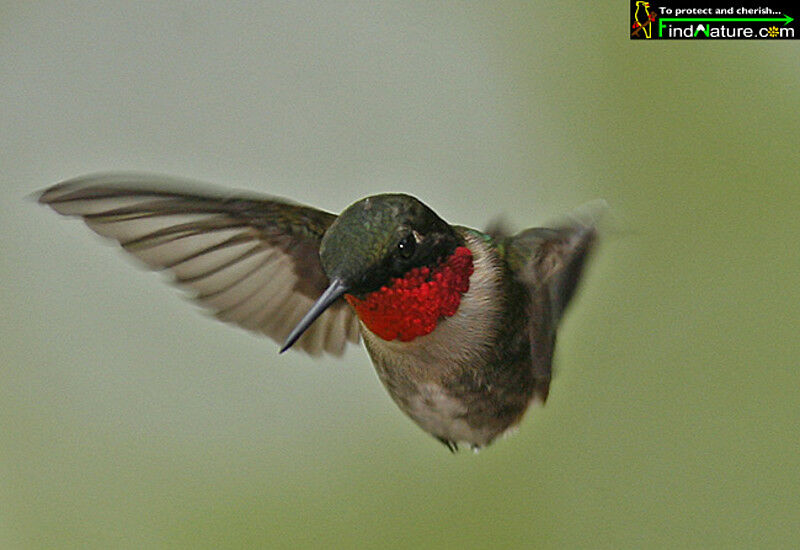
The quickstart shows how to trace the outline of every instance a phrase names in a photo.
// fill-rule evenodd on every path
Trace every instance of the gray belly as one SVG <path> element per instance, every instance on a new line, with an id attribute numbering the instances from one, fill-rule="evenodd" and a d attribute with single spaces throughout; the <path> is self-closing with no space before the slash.
<path id="1" fill-rule="evenodd" d="M 417 385 L 416 392 L 407 397 L 405 412 L 424 429 L 435 436 L 458 443 L 465 443 L 480 447 L 488 444 L 509 426 L 497 426 L 496 422 L 487 423 L 485 419 L 471 418 L 468 405 L 469 400 L 464 400 L 452 395 L 436 383 L 428 382 Z"/>
<path id="2" fill-rule="evenodd" d="M 452 363 L 443 369 L 442 365 L 415 360 L 414 356 L 387 356 L 380 344 L 376 350 L 367 338 L 366 344 L 379 378 L 396 404 L 424 430 L 441 439 L 478 447 L 483 447 L 518 423 L 530 403 L 532 395 L 532 385 L 526 380 L 499 374 L 507 370 L 480 367 L 475 371 Z"/>

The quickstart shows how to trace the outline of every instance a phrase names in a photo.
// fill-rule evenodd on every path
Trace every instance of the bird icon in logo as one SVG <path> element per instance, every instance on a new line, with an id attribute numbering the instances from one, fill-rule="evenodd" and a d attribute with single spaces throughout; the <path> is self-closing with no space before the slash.
<path id="1" fill-rule="evenodd" d="M 651 39 L 651 24 L 655 21 L 656 13 L 650 11 L 650 3 L 642 0 L 636 2 L 636 8 L 634 14 L 634 22 L 632 26 L 633 29 L 632 36 L 638 36 L 639 32 L 643 31 L 646 39 Z"/>

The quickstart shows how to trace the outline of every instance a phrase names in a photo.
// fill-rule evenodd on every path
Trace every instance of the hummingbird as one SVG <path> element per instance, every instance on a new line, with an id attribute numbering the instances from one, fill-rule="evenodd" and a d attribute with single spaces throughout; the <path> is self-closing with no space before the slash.
<path id="1" fill-rule="evenodd" d="M 265 335 L 282 345 L 281 353 L 292 347 L 312 355 L 342 355 L 347 344 L 363 341 L 380 380 L 400 410 L 454 453 L 462 443 L 478 451 L 517 426 L 531 403 L 545 401 L 549 392 L 557 327 L 573 295 L 598 234 L 594 221 L 577 219 L 549 228 L 531 228 L 513 235 L 499 226 L 484 231 L 448 223 L 414 196 L 399 193 L 374 195 L 358 200 L 338 215 L 277 197 L 227 189 L 177 178 L 137 173 L 107 173 L 78 177 L 57 184 L 38 194 L 38 201 L 63 215 L 81 217 L 94 232 L 111 239 L 151 269 L 170 272 L 174 282 L 219 320 Z"/>

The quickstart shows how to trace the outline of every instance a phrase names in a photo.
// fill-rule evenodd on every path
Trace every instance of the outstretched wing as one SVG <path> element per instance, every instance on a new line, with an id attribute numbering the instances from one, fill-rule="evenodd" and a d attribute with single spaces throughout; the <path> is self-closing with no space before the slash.
<path id="1" fill-rule="evenodd" d="M 329 284 L 318 259 L 321 237 L 337 216 L 276 198 L 241 192 L 232 193 L 220 188 L 173 178 L 152 175 L 111 173 L 80 177 L 60 183 L 42 192 L 37 200 L 64 215 L 82 217 L 89 227 L 98 234 L 118 241 L 124 249 L 153 269 L 171 271 L 177 285 L 191 291 L 194 299 L 221 320 L 265 334 L 280 344 Z M 342 299 L 320 316 L 295 345 L 314 356 L 324 351 L 338 355 L 343 353 L 346 341 L 358 343 L 358 321 L 354 312 Z"/>

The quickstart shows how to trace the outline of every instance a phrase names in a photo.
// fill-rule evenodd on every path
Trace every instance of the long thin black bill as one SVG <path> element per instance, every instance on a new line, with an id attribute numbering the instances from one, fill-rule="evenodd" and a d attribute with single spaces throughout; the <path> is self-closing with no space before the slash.
<path id="1" fill-rule="evenodd" d="M 339 298 L 347 292 L 347 287 L 343 282 L 337 279 L 331 282 L 329 286 L 318 299 L 302 319 L 290 333 L 280 351 L 282 353 L 291 347 L 323 312 Z"/>

